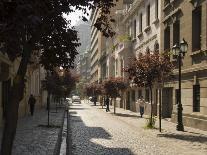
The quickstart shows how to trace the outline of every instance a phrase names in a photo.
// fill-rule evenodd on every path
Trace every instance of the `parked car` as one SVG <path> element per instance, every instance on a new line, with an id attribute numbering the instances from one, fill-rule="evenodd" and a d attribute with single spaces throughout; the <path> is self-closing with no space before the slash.
<path id="1" fill-rule="evenodd" d="M 90 96 L 89 98 L 89 102 L 90 100 L 92 103 L 92 98 L 94 97 Z"/>
<path id="2" fill-rule="evenodd" d="M 72 100 L 73 104 L 75 102 L 81 103 L 80 97 L 76 95 L 72 96 Z"/>

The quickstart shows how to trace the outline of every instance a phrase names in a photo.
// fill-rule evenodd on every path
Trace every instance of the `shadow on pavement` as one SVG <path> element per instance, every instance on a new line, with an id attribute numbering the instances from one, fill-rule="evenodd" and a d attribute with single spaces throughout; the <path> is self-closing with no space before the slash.
<path id="1" fill-rule="evenodd" d="M 141 117 L 137 115 L 133 115 L 120 113 L 116 113 L 115 116 L 128 117 L 132 117 L 133 119 L 133 117 L 137 118 L 141 118 Z"/>
<path id="2" fill-rule="evenodd" d="M 72 145 L 69 146 L 70 154 L 71 155 L 80 155 L 84 154 L 95 155 L 134 155 L 134 154 L 130 149 L 126 148 L 113 148 L 112 149 L 113 145 L 110 147 L 103 146 L 102 144 L 109 144 L 105 142 L 112 140 L 112 137 L 104 128 L 100 127 L 92 127 L 86 126 L 82 119 L 78 116 L 73 116 L 72 112 L 69 112 L 70 116 L 70 140 Z"/>
<path id="3" fill-rule="evenodd" d="M 156 136 L 161 137 L 176 139 L 186 141 L 194 142 L 203 143 L 207 143 L 207 137 L 202 135 L 184 135 L 172 133 L 166 133 L 162 134 L 159 134 Z"/>
<path id="4" fill-rule="evenodd" d="M 84 110 L 88 108 L 86 108 L 68 108 L 71 110 Z"/>

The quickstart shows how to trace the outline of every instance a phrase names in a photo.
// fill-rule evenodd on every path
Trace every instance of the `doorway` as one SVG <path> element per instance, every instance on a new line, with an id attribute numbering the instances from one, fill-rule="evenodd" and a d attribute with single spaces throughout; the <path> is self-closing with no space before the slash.
<path id="1" fill-rule="evenodd" d="M 165 118 L 171 118 L 171 116 L 173 108 L 173 88 L 163 88 L 162 99 L 162 117 Z"/>

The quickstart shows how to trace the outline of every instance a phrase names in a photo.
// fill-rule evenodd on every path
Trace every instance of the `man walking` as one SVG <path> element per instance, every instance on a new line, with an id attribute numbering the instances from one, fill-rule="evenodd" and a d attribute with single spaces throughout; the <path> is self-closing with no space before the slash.
<path id="1" fill-rule="evenodd" d="M 32 116 L 33 116 L 35 104 L 36 102 L 36 100 L 32 94 L 31 94 L 29 98 L 28 104 L 30 105 L 30 112 Z"/>
<path id="2" fill-rule="evenodd" d="M 140 112 L 141 118 L 143 116 L 145 108 L 145 102 L 142 95 L 141 97 L 140 95 L 140 99 L 138 101 Z"/>

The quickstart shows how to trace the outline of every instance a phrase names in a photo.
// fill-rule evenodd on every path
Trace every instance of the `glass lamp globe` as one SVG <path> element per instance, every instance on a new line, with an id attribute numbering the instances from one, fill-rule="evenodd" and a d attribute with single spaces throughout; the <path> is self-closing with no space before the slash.
<path id="1" fill-rule="evenodd" d="M 180 50 L 178 45 L 176 44 L 172 47 L 172 51 L 174 55 L 179 55 L 179 50 Z"/>
<path id="2" fill-rule="evenodd" d="M 188 49 L 188 45 L 186 41 L 183 39 L 180 44 L 180 48 L 183 53 L 186 53 Z"/>

